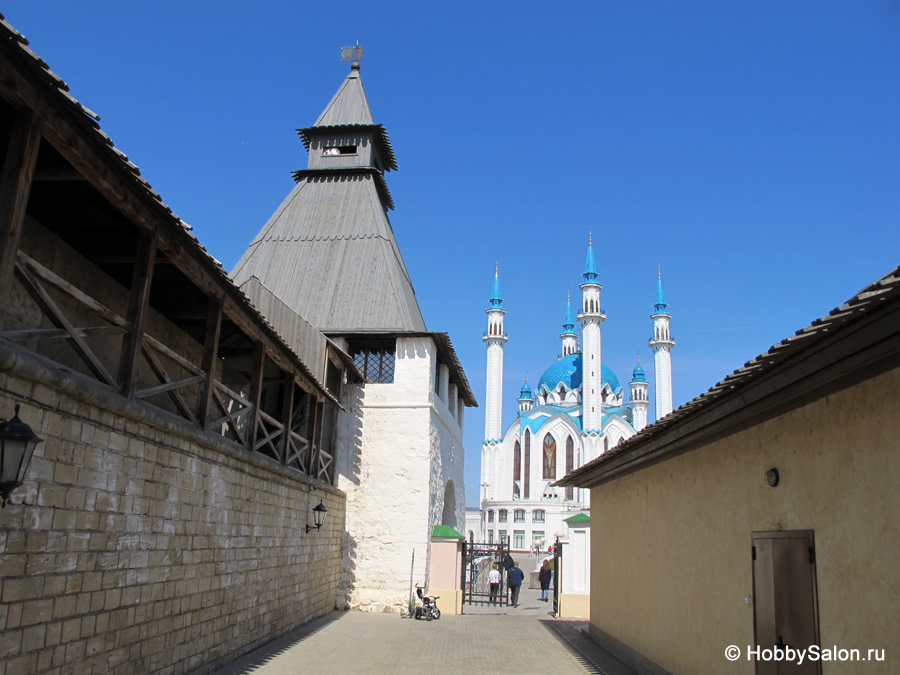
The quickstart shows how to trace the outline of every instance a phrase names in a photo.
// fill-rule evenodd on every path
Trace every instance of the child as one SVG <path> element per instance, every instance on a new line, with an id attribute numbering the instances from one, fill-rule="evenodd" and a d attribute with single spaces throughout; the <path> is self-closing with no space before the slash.
<path id="1" fill-rule="evenodd" d="M 499 570 L 499 565 L 494 562 L 493 568 L 489 573 L 488 578 L 490 594 L 490 602 L 492 605 L 496 604 L 499 592 L 499 588 L 501 580 L 501 576 Z"/>

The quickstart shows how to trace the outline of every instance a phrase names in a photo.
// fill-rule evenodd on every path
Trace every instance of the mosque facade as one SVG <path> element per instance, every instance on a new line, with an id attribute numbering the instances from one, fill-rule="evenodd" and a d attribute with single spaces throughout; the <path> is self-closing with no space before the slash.
<path id="1" fill-rule="evenodd" d="M 571 487 L 554 487 L 554 482 L 642 430 L 648 424 L 650 385 L 639 361 L 625 390 L 615 373 L 602 361 L 601 327 L 605 319 L 593 250 L 589 240 L 579 308 L 574 320 L 570 298 L 567 302 L 560 357 L 545 370 L 533 387 L 526 381 L 519 392 L 517 417 L 503 432 L 502 417 L 503 352 L 508 339 L 505 329 L 498 269 L 495 273 L 493 292 L 487 312 L 488 329 L 483 338 L 487 348 L 487 379 L 485 405 L 485 439 L 481 448 L 481 509 L 467 511 L 467 534 L 470 539 L 493 543 L 507 542 L 514 552 L 547 547 L 564 528 L 564 519 L 589 510 L 589 491 Z M 671 338 L 668 313 L 661 278 L 658 274 L 656 301 L 652 315 L 653 333 L 648 343 L 654 354 L 655 369 L 654 394 L 658 419 L 672 412 Z M 580 340 L 576 331 L 576 320 L 581 329 Z"/>

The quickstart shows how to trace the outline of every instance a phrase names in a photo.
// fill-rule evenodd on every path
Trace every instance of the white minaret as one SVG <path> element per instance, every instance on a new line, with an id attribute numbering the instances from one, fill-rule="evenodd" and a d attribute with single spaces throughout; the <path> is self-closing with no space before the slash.
<path id="1" fill-rule="evenodd" d="M 640 364 L 639 354 L 638 353 L 637 364 L 633 371 L 632 381 L 628 384 L 631 390 L 631 404 L 632 409 L 633 425 L 636 431 L 640 431 L 647 425 L 648 409 L 649 404 L 648 393 L 648 389 L 649 385 L 646 380 L 644 371 Z"/>
<path id="2" fill-rule="evenodd" d="M 501 306 L 501 302 L 498 269 L 497 265 L 490 308 L 486 310 L 488 317 L 488 329 L 483 338 L 487 346 L 487 378 L 485 404 L 485 444 L 500 444 L 502 439 L 501 423 L 502 403 L 503 357 L 504 344 L 508 341 L 503 325 L 505 311 Z"/>
<path id="3" fill-rule="evenodd" d="M 582 431 L 584 451 L 582 462 L 585 463 L 597 457 L 602 451 L 602 431 L 601 390 L 602 382 L 601 359 L 601 324 L 606 318 L 600 306 L 600 297 L 601 285 L 596 282 L 597 275 L 592 245 L 592 238 L 589 234 L 589 245 L 587 254 L 584 281 L 580 286 L 582 293 L 582 308 L 577 317 L 582 327 L 582 399 L 583 403 L 582 418 Z"/>
<path id="4" fill-rule="evenodd" d="M 570 298 L 569 292 L 567 289 L 567 306 L 565 318 L 563 326 L 564 332 L 559 336 L 562 341 L 562 347 L 561 358 L 566 357 L 577 352 L 577 336 L 574 332 L 574 322 L 572 318 Z"/>
<path id="5" fill-rule="evenodd" d="M 658 273 L 657 294 L 655 308 L 655 312 L 651 317 L 653 321 L 653 336 L 648 343 L 654 352 L 655 366 L 655 388 L 656 420 L 660 419 L 672 412 L 673 407 L 671 359 L 670 352 L 675 343 L 670 336 L 669 325 L 670 315 L 666 312 L 667 306 L 664 297 L 660 269 Z"/>

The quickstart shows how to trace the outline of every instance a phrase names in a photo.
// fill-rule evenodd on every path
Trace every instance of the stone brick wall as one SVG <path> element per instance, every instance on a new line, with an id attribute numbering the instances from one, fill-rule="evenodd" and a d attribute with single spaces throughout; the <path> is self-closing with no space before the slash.
<path id="1" fill-rule="evenodd" d="M 9 419 L 15 402 L 22 402 L 21 418 L 47 440 L 38 446 L 25 483 L 0 512 L 0 675 L 25 673 L 204 674 L 334 608 L 338 579 L 346 497 L 336 489 L 235 448 L 148 407 L 92 388 L 83 382 L 69 383 L 63 374 L 26 356 L 9 357 L 0 358 L 0 419 Z M 305 533 L 312 509 L 321 500 L 329 510 L 323 530 Z"/>

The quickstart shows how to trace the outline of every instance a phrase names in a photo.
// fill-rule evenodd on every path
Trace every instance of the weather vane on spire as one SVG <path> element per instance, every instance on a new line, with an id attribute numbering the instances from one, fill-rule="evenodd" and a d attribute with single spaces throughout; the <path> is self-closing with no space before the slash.
<path id="1" fill-rule="evenodd" d="M 362 57 L 363 51 L 363 47 L 359 45 L 358 39 L 356 46 L 343 47 L 341 51 L 341 61 L 345 63 L 350 61 L 353 67 L 358 67 Z"/>

